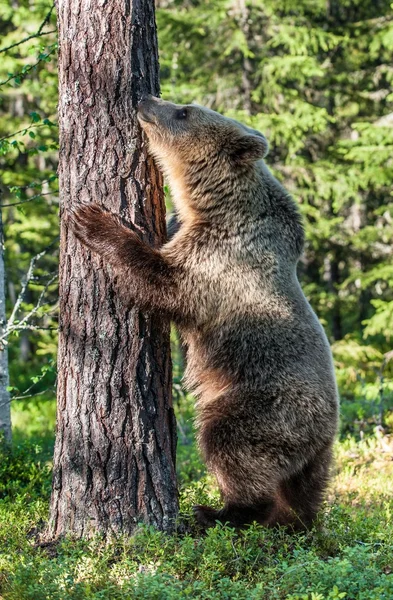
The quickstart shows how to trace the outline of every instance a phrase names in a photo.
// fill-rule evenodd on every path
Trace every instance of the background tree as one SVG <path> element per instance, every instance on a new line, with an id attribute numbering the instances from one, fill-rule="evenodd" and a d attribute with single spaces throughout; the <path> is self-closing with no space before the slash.
<path id="1" fill-rule="evenodd" d="M 391 346 L 393 314 L 391 255 L 392 213 L 391 192 L 392 99 L 391 94 L 392 11 L 387 1 L 354 0 L 335 3 L 216 0 L 207 4 L 198 0 L 160 0 L 158 14 L 161 60 L 161 77 L 164 96 L 182 102 L 196 101 L 246 121 L 268 133 L 271 147 L 268 163 L 298 199 L 306 219 L 308 243 L 301 271 L 303 287 L 326 327 L 333 346 L 343 402 L 344 427 L 351 430 L 375 423 L 382 397 L 387 425 L 392 404 L 393 365 L 383 359 Z M 1 47 L 10 49 L 0 54 L 0 86 L 0 137 L 0 166 L 3 203 L 14 205 L 3 209 L 6 239 L 7 313 L 11 313 L 32 259 L 57 237 L 57 129 L 54 125 L 57 99 L 56 46 L 53 17 L 50 4 L 0 0 Z M 9 339 L 11 397 L 36 396 L 13 403 L 15 431 L 19 437 L 22 425 L 39 421 L 47 427 L 44 441 L 51 443 L 57 341 L 56 326 L 56 284 L 47 290 L 46 303 L 34 318 L 35 330 L 13 331 Z M 31 311 L 57 264 L 56 244 L 40 260 L 21 307 L 21 316 Z M 45 23 L 38 38 L 29 39 Z M 382 388 L 378 383 L 383 368 Z"/>
<path id="2" fill-rule="evenodd" d="M 143 93 L 159 94 L 157 45 L 153 2 L 148 0 L 128 4 L 121 0 L 95 6 L 83 0 L 59 1 L 58 10 L 59 40 L 59 109 L 60 143 L 59 177 L 61 196 L 60 293 L 60 330 L 58 364 L 58 410 L 51 507 L 51 534 L 56 537 L 70 531 L 78 535 L 86 535 L 93 531 L 131 533 L 140 521 L 167 531 L 173 530 L 177 513 L 177 495 L 175 471 L 175 423 L 171 400 L 171 367 L 169 349 L 169 323 L 121 303 L 108 266 L 78 243 L 67 228 L 67 212 L 79 203 L 95 202 L 120 215 L 128 225 L 133 224 L 152 245 L 162 244 L 165 239 L 165 213 L 161 180 L 146 150 L 136 118 L 136 107 Z"/>
<path id="3" fill-rule="evenodd" d="M 0 435 L 2 434 L 8 443 L 11 439 L 11 416 L 10 405 L 9 382 L 8 357 L 8 350 L 4 339 L 2 343 L 0 340 Z M 3 238 L 3 227 L 1 211 L 0 209 L 0 337 L 4 335 L 6 324 L 5 277 L 4 253 Z"/>

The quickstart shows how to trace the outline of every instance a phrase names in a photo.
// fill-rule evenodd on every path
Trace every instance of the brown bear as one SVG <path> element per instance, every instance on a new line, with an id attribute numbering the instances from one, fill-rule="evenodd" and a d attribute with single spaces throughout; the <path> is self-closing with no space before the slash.
<path id="1" fill-rule="evenodd" d="M 206 108 L 195 105 L 178 105 L 149 96 L 139 106 L 138 119 L 148 139 L 150 151 L 168 179 L 178 219 L 172 239 L 160 249 L 151 248 L 113 216 L 94 205 L 81 206 L 70 218 L 74 232 L 83 243 L 109 261 L 119 274 L 119 292 L 145 309 L 162 312 L 175 322 L 187 350 L 186 385 L 197 397 L 198 441 L 207 466 L 216 477 L 225 505 L 220 511 L 206 506 L 195 506 L 196 519 L 207 528 L 218 520 L 239 528 L 254 521 L 268 526 L 287 525 L 297 528 L 309 527 L 321 504 L 329 476 L 333 443 L 338 423 L 338 397 L 330 349 L 325 333 L 302 291 L 296 275 L 296 267 L 305 242 L 302 220 L 295 202 L 269 171 L 263 160 L 268 150 L 267 141 L 262 134 Z"/>

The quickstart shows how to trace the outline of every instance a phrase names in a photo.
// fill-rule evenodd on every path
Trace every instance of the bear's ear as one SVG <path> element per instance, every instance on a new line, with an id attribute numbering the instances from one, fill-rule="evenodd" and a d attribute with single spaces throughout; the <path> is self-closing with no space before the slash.
<path id="1" fill-rule="evenodd" d="M 232 156 L 235 161 L 244 162 L 255 162 L 265 157 L 268 152 L 268 143 L 265 137 L 257 131 L 255 134 L 249 134 L 240 136 L 231 143 L 230 151 Z"/>

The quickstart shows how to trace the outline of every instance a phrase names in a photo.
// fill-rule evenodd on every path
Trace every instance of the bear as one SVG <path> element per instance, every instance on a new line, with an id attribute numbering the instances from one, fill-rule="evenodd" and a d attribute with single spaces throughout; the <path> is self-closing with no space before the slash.
<path id="1" fill-rule="evenodd" d="M 79 240 L 110 263 L 118 274 L 119 294 L 144 309 L 161 313 L 175 323 L 187 353 L 184 379 L 187 387 L 196 397 L 197 440 L 208 469 L 216 478 L 223 502 L 221 509 L 201 505 L 194 507 L 196 519 L 203 528 L 214 526 L 217 521 L 239 528 L 255 522 L 268 527 L 285 526 L 298 530 L 310 527 L 322 503 L 330 475 L 332 460 L 332 446 L 337 432 L 339 402 L 331 352 L 325 332 L 300 287 L 296 270 L 304 245 L 304 228 L 297 204 L 269 170 L 264 160 L 268 151 L 267 139 L 261 133 L 207 108 L 194 104 L 181 106 L 149 95 L 138 106 L 138 120 L 146 136 L 150 152 L 168 180 L 176 212 L 170 239 L 159 249 L 150 247 L 114 216 L 95 205 L 81 205 L 70 216 L 70 226 Z"/>

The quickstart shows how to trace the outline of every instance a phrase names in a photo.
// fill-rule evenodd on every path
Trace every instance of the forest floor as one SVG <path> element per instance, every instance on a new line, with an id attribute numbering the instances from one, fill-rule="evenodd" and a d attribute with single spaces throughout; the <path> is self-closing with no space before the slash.
<path id="1" fill-rule="evenodd" d="M 247 600 L 263 599 L 308 600 L 393 600 L 393 438 L 371 436 L 359 441 L 349 438 L 336 442 L 336 472 L 324 507 L 315 526 L 308 533 L 292 535 L 283 529 L 269 531 L 255 525 L 240 533 L 223 526 L 216 526 L 203 536 L 196 528 L 191 516 L 193 503 L 219 502 L 214 482 L 205 472 L 192 439 L 191 415 L 186 411 L 179 415 L 179 443 L 178 464 L 181 489 L 181 513 L 191 533 L 168 536 L 143 526 L 131 539 L 124 538 L 105 542 L 99 537 L 86 541 L 65 539 L 55 546 L 40 545 L 37 541 L 47 518 L 51 479 L 50 467 L 53 438 L 54 405 L 49 403 L 32 409 L 14 410 L 15 442 L 13 454 L 0 453 L 0 600 L 131 600 L 176 600 L 184 598 Z"/>

